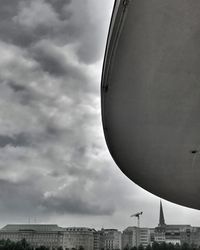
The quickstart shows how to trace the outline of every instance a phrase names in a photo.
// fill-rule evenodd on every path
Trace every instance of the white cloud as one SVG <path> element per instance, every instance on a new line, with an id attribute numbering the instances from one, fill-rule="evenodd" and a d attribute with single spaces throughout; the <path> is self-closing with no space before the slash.
<path id="1" fill-rule="evenodd" d="M 34 215 L 40 218 L 40 222 L 51 222 L 60 224 L 64 226 L 81 225 L 100 227 L 118 227 L 122 229 L 135 221 L 130 221 L 129 214 L 135 211 L 144 209 L 144 214 L 142 220 L 145 225 L 155 225 L 157 222 L 159 199 L 133 184 L 118 168 L 114 163 L 109 153 L 105 143 L 101 122 L 100 97 L 100 85 L 101 69 L 106 38 L 113 1 L 77 1 L 21 1 L 12 16 L 13 22 L 8 21 L 5 29 L 0 22 L 0 30 L 5 31 L 0 36 L 0 50 L 1 54 L 0 69 L 0 198 L 0 211 L 3 223 L 23 221 L 24 216 Z M 175 206 L 174 214 L 172 212 L 174 205 L 166 203 L 166 209 L 174 220 L 180 211 L 185 211 L 183 207 Z M 194 219 L 188 211 L 185 220 Z M 8 2 L 12 5 L 13 1 Z"/>
<path id="2" fill-rule="evenodd" d="M 43 26 L 47 28 L 58 24 L 59 22 L 58 17 L 56 13 L 53 9 L 51 5 L 46 2 L 42 0 L 35 0 L 33 1 L 24 1 L 20 3 L 20 11 L 17 16 L 13 17 L 14 22 L 18 23 L 23 26 L 27 28 L 34 29 Z"/>

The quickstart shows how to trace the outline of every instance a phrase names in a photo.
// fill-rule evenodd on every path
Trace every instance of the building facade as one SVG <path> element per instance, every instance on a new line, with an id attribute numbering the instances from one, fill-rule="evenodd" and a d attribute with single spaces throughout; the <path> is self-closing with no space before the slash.
<path id="1" fill-rule="evenodd" d="M 51 250 L 56 249 L 63 246 L 63 244 L 64 230 L 56 225 L 30 224 L 9 224 L 11 225 L 7 225 L 0 230 L 0 239 L 9 239 L 12 241 L 16 242 L 21 240 L 24 239 L 34 248 L 36 248 L 40 246 L 45 246 L 49 248 Z"/>
<path id="2" fill-rule="evenodd" d="M 122 238 L 122 249 L 126 248 L 137 247 L 140 245 L 142 245 L 145 247 L 150 244 L 151 240 L 151 229 L 149 228 L 144 228 L 132 227 L 128 227 L 123 231 Z"/>
<path id="3" fill-rule="evenodd" d="M 191 227 L 190 230 L 191 231 L 187 230 L 186 237 L 187 239 L 186 240 L 195 247 L 196 247 L 196 248 L 200 246 L 200 227 Z"/>
<path id="4" fill-rule="evenodd" d="M 123 231 L 122 236 L 122 249 L 126 248 L 130 248 L 138 245 L 139 241 L 139 237 L 138 228 L 136 227 L 128 227 Z"/>
<path id="5" fill-rule="evenodd" d="M 104 250 L 121 250 L 122 248 L 122 244 L 121 240 L 122 236 L 121 232 L 116 229 L 104 229 L 102 230 L 103 232 Z"/>
<path id="6" fill-rule="evenodd" d="M 98 231 L 94 231 L 93 236 L 94 234 L 94 250 L 104 250 L 104 245 L 105 245 L 104 243 L 105 239 L 104 241 L 105 237 L 104 234 L 104 230 L 100 230 Z"/>
<path id="7" fill-rule="evenodd" d="M 85 250 L 93 250 L 94 248 L 94 236 L 95 230 L 93 229 L 82 227 L 68 227 L 70 228 L 65 228 L 63 240 L 63 249 L 66 250 L 77 249 L 77 250 L 82 247 Z"/>
<path id="8" fill-rule="evenodd" d="M 151 243 L 151 232 L 150 228 L 139 228 L 139 245 L 143 245 L 145 247 Z"/>
<path id="9" fill-rule="evenodd" d="M 168 225 L 165 223 L 164 214 L 162 206 L 162 203 L 160 203 L 160 209 L 159 222 L 158 227 L 155 228 L 154 235 L 154 241 L 160 243 L 164 242 L 167 243 L 177 244 L 181 245 L 185 243 L 198 247 L 200 246 L 200 228 L 198 227 L 193 227 L 190 225 L 178 225 L 176 224 Z"/>

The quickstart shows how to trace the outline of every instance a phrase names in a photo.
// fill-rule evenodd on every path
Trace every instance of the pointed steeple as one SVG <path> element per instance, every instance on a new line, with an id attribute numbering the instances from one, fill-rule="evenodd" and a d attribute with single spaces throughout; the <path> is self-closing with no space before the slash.
<path id="1" fill-rule="evenodd" d="M 162 203 L 160 199 L 160 209 L 159 222 L 158 226 L 161 227 L 166 225 L 165 222 L 163 210 Z"/>

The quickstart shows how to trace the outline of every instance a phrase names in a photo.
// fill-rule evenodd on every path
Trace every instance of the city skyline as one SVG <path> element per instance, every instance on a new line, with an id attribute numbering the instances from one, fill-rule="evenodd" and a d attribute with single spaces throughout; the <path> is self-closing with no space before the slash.
<path id="1" fill-rule="evenodd" d="M 142 247 L 142 249 L 150 248 L 158 247 L 168 246 L 172 248 L 186 248 L 184 247 L 195 249 L 199 248 L 200 244 L 200 227 L 193 227 L 192 225 L 184 224 L 167 224 L 165 221 L 165 216 L 162 204 L 160 200 L 158 219 L 158 225 L 154 227 L 139 227 L 139 218 L 144 212 L 139 212 L 130 216 L 138 219 L 138 226 L 128 226 L 121 231 L 117 228 L 102 228 L 99 230 L 95 228 L 77 227 L 61 227 L 56 224 L 8 224 L 0 229 L 0 239 L 4 245 L 7 242 L 19 243 L 25 240 L 31 246 L 35 249 L 40 246 L 44 246 L 50 249 L 61 249 L 70 250 L 83 248 L 89 250 L 123 250 L 131 249 L 134 247 Z"/>
<path id="2" fill-rule="evenodd" d="M 155 243 L 162 248 L 163 244 L 172 244 L 168 246 L 178 247 L 178 248 L 187 246 L 196 249 L 200 247 L 200 227 L 193 227 L 192 225 L 184 224 L 167 224 L 165 221 L 165 217 L 161 199 L 160 201 L 158 218 L 158 225 L 154 227 L 139 227 L 139 218 L 143 213 L 142 211 L 130 216 L 138 219 L 138 226 L 128 226 L 121 231 L 117 228 L 102 228 L 99 230 L 95 228 L 79 227 L 61 227 L 56 224 L 8 224 L 0 229 L 0 239 L 5 244 L 10 241 L 14 243 L 25 241 L 35 249 L 40 246 L 44 246 L 50 249 L 61 249 L 70 250 L 83 248 L 87 250 L 120 250 L 131 249 L 134 247 L 150 248 L 154 248 L 154 242 Z"/>
<path id="3" fill-rule="evenodd" d="M 82 226 L 98 228 L 117 228 L 121 229 L 137 223 L 135 218 L 130 218 L 131 214 L 140 211 L 144 212 L 141 218 L 141 226 L 153 226 L 157 225 L 160 198 L 153 195 L 136 185 L 125 176 L 115 164 L 109 153 L 104 139 L 101 121 L 100 98 L 100 87 L 102 64 L 112 8 L 114 1 L 71 0 L 28 0 L 2 1 L 0 12 L 0 48 L 1 52 L 0 73 L 0 100 L 1 104 L 0 115 L 0 226 L 11 223 L 27 223 L 29 218 L 46 223 L 73 226 Z M 166 223 L 172 224 L 175 220 L 177 224 L 200 225 L 200 211 L 179 206 L 163 200 Z"/>
<path id="4" fill-rule="evenodd" d="M 93 227 L 94 224 L 89 224 L 86 226 L 80 224 L 78 225 L 73 224 L 69 225 L 66 225 L 61 223 L 61 225 L 55 221 L 53 222 L 55 223 L 44 223 L 41 221 L 37 221 L 39 220 L 35 217 L 36 218 L 30 218 L 32 217 L 27 218 L 27 222 L 23 222 L 19 223 L 19 222 L 12 223 L 8 223 L 4 224 L 1 228 L 5 227 L 6 224 L 11 224 L 16 225 L 14 224 L 27 225 L 43 225 L 47 224 L 52 225 L 50 224 L 58 225 L 62 227 L 69 227 L 76 228 L 81 227 L 90 228 L 92 229 L 93 228 L 96 230 L 100 230 L 103 228 L 112 228 L 122 231 L 127 227 L 138 227 L 138 219 L 132 215 L 129 215 L 129 217 L 130 223 L 121 227 L 122 228 L 114 227 L 104 227 L 103 224 L 101 228 L 97 227 L 96 229 L 95 226 Z M 193 226 L 200 227 L 200 224 L 194 224 L 194 226 L 191 222 L 187 221 L 179 220 L 174 221 L 168 220 L 168 214 L 166 210 L 165 212 L 165 206 L 163 206 L 163 202 L 160 198 L 159 204 L 158 202 L 157 207 L 157 217 L 155 223 L 150 225 L 146 224 L 141 224 L 143 212 L 141 210 L 142 214 L 140 214 L 140 222 L 139 227 L 144 228 L 154 228 L 158 226 L 167 225 L 174 225 L 172 224 L 179 225 L 177 224 L 184 225 L 189 225 Z M 166 204 L 166 200 L 165 202 L 164 204 Z M 132 221 L 132 225 L 131 223 Z"/>

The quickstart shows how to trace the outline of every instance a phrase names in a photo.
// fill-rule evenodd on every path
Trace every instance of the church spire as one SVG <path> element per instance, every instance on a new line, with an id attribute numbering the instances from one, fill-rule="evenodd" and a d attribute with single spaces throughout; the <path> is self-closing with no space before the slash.
<path id="1" fill-rule="evenodd" d="M 159 222 L 159 226 L 158 224 L 159 227 L 167 225 L 165 223 L 165 222 L 163 210 L 162 203 L 160 199 L 160 209 Z"/>

